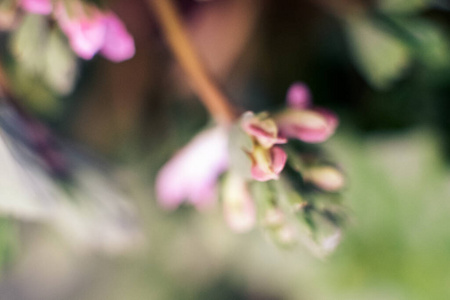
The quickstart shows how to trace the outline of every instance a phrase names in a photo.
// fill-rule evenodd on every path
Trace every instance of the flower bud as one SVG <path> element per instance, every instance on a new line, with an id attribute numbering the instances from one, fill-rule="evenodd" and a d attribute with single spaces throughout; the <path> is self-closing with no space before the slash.
<path id="1" fill-rule="evenodd" d="M 230 228 L 237 232 L 246 232 L 253 228 L 256 221 L 256 211 L 255 206 L 250 194 L 247 184 L 243 178 L 233 173 L 229 173 L 224 180 L 223 191 L 223 209 L 226 222 Z"/>
<path id="2" fill-rule="evenodd" d="M 135 46 L 133 38 L 128 32 L 125 27 L 121 20 L 113 13 L 109 13 L 105 16 L 105 20 L 104 20 L 106 28 L 105 39 L 103 46 L 101 49 L 101 54 L 110 60 L 114 62 L 119 62 L 130 59 L 134 56 L 135 52 Z"/>
<path id="3" fill-rule="evenodd" d="M 287 93 L 286 99 L 288 106 L 294 109 L 305 109 L 311 105 L 311 94 L 309 89 L 306 84 L 299 82 L 295 82 L 297 83 L 292 84 Z"/>
<path id="4" fill-rule="evenodd" d="M 318 187 L 326 191 L 330 192 L 334 192 L 338 191 L 344 187 L 345 183 L 345 177 L 340 171 L 335 168 L 331 166 L 317 166 L 319 167 L 314 167 L 307 171 L 305 175 L 305 180 L 309 181 Z"/>
<path id="5" fill-rule="evenodd" d="M 244 131 L 251 136 L 255 138 L 258 144 L 267 149 L 271 147 L 276 144 L 283 144 L 287 142 L 286 139 L 278 137 L 278 129 L 276 123 L 270 118 L 263 116 L 255 116 L 252 112 L 248 112 L 243 116 L 241 124 Z"/>
<path id="6" fill-rule="evenodd" d="M 251 172 L 252 176 L 255 180 L 262 181 L 266 181 L 274 179 L 278 179 L 279 175 L 284 167 L 287 157 L 286 153 L 279 147 L 273 147 L 269 149 L 265 149 L 257 145 L 254 147 L 253 151 L 249 154 L 252 160 L 252 167 Z"/>
<path id="7" fill-rule="evenodd" d="M 308 143 L 318 143 L 323 142 L 329 138 L 334 133 L 338 123 L 337 117 L 332 113 L 323 109 L 319 110 L 298 110 L 290 109 L 277 116 L 275 120 L 282 135 L 289 138 L 295 138 Z"/>

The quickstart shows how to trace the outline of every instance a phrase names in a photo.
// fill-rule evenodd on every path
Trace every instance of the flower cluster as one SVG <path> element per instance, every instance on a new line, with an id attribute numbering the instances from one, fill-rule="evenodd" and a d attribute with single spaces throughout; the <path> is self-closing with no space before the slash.
<path id="1" fill-rule="evenodd" d="M 242 128 L 252 139 L 252 147 L 248 154 L 252 162 L 251 174 L 254 179 L 260 181 L 266 181 L 274 179 L 278 179 L 280 173 L 284 167 L 286 162 L 287 156 L 283 149 L 274 145 L 279 144 L 285 144 L 287 140 L 278 136 L 278 128 L 274 121 L 265 114 L 257 116 L 250 112 L 247 112 L 242 118 Z"/>
<path id="2" fill-rule="evenodd" d="M 327 162 L 318 155 L 303 154 L 304 143 L 318 143 L 326 141 L 335 131 L 339 121 L 335 114 L 322 108 L 313 107 L 309 90 L 303 83 L 294 83 L 287 92 L 287 108 L 275 114 L 246 112 L 232 128 L 215 127 L 207 130 L 195 137 L 191 143 L 180 151 L 162 168 L 157 177 L 156 184 L 157 197 L 163 207 L 174 209 L 186 201 L 201 209 L 210 206 L 218 199 L 222 200 L 224 216 L 229 227 L 238 232 L 249 231 L 258 221 L 281 244 L 292 244 L 299 232 L 293 224 L 291 214 L 296 214 L 308 224 L 308 230 L 303 230 L 317 248 L 323 248 L 326 252 L 336 245 L 340 235 L 339 227 L 336 220 L 341 219 L 342 210 L 331 205 L 321 203 L 321 195 L 336 196 L 345 184 L 345 179 L 341 171 L 334 165 Z M 325 224 L 334 230 L 324 238 L 318 238 L 319 224 Z M 287 199 L 282 205 L 283 198 Z"/>
<path id="3" fill-rule="evenodd" d="M 135 48 L 134 41 L 121 20 L 111 11 L 102 11 L 97 6 L 77 0 L 73 1 L 30 0 L 20 0 L 19 4 L 22 9 L 30 13 L 44 15 L 52 15 L 57 22 L 59 26 L 68 38 L 70 44 L 74 52 L 83 59 L 91 59 L 95 54 L 100 53 L 105 57 L 114 62 L 120 62 L 132 58 L 135 53 Z"/>

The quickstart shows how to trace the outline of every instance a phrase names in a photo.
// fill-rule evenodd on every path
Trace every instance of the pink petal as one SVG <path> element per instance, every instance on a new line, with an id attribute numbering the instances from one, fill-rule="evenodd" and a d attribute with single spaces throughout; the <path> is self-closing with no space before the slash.
<path id="1" fill-rule="evenodd" d="M 273 134 L 266 131 L 261 127 L 255 124 L 249 124 L 246 128 L 245 130 L 248 134 L 253 136 L 257 138 L 258 142 L 262 145 L 268 148 L 269 148 L 275 144 L 284 144 L 288 141 L 285 138 L 279 137 Z"/>
<path id="2" fill-rule="evenodd" d="M 104 44 L 101 50 L 101 52 L 104 56 L 112 61 L 116 62 L 120 62 L 129 59 L 133 57 L 135 53 L 135 46 L 133 37 L 129 34 L 121 20 L 113 13 L 109 13 L 105 18 L 106 26 L 106 32 Z"/>
<path id="3" fill-rule="evenodd" d="M 325 127 L 320 129 L 304 127 L 296 126 L 294 126 L 289 129 L 294 132 L 296 132 L 291 135 L 307 143 L 320 143 L 325 141 L 329 138 L 331 134 L 329 130 Z"/>
<path id="4" fill-rule="evenodd" d="M 219 127 L 207 130 L 199 134 L 185 147 L 178 152 L 160 171 L 157 176 L 156 183 L 156 191 L 160 205 L 167 209 L 176 209 L 185 199 L 199 208 L 205 207 L 213 203 L 216 197 L 215 189 L 218 177 L 228 167 L 228 159 L 227 132 L 222 128 Z"/>
<path id="5" fill-rule="evenodd" d="M 263 182 L 271 180 L 278 179 L 278 175 L 272 172 L 268 172 L 264 170 L 258 165 L 254 165 L 251 169 L 251 174 L 253 179 Z"/>
<path id="6" fill-rule="evenodd" d="M 299 82 L 295 82 L 297 83 L 292 84 L 287 93 L 287 102 L 290 107 L 296 109 L 304 109 L 310 106 L 312 101 L 311 100 L 311 94 L 309 89 L 306 84 Z"/>
<path id="7" fill-rule="evenodd" d="M 275 122 L 271 119 L 267 118 L 262 118 L 258 116 L 254 116 L 254 113 L 249 112 L 244 115 L 242 120 L 241 125 L 244 131 L 251 136 L 253 136 L 258 142 L 261 145 L 265 148 L 269 148 L 276 144 L 283 144 L 287 142 L 287 140 L 283 138 L 278 137 L 278 129 Z"/>
<path id="8" fill-rule="evenodd" d="M 274 147 L 271 149 L 272 165 L 272 169 L 275 174 L 279 175 L 283 169 L 287 160 L 287 155 L 284 150 L 279 147 Z"/>
<path id="9" fill-rule="evenodd" d="M 336 114 L 331 111 L 324 108 L 318 107 L 316 107 L 312 109 L 326 118 L 328 125 L 328 126 L 334 130 L 336 129 L 339 123 L 339 120 Z"/>
<path id="10" fill-rule="evenodd" d="M 62 4 L 58 4 L 56 11 L 56 18 L 62 30 L 68 37 L 71 47 L 78 56 L 87 60 L 92 59 L 95 54 L 100 50 L 104 43 L 106 31 L 106 23 L 103 15 L 95 6 L 88 6 L 91 10 L 88 16 L 86 13 L 81 5 L 81 4 L 71 6 L 73 15 L 69 16 L 65 8 Z"/>
<path id="11" fill-rule="evenodd" d="M 283 114 L 276 120 L 279 128 L 282 135 L 289 138 L 296 138 L 308 143 L 318 143 L 323 142 L 329 138 L 334 133 L 338 123 L 337 117 L 332 113 L 322 109 L 316 110 L 290 110 Z"/>
<path id="12" fill-rule="evenodd" d="M 264 182 L 269 180 L 278 179 L 280 173 L 283 169 L 287 160 L 287 156 L 285 152 L 279 147 L 274 147 L 265 151 L 270 151 L 270 157 L 268 162 L 268 166 L 265 165 L 261 166 L 256 160 L 252 166 L 251 173 L 253 179 Z M 266 162 L 259 162 L 264 164 Z"/>
<path id="13" fill-rule="evenodd" d="M 51 13 L 52 9 L 52 5 L 51 0 L 21 0 L 19 4 L 22 9 L 30 13 L 45 15 L 47 15 Z"/>

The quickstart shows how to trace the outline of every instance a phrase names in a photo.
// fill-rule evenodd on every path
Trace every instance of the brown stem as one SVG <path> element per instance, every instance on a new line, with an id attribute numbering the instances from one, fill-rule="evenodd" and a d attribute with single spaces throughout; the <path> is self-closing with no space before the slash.
<path id="1" fill-rule="evenodd" d="M 203 103 L 217 122 L 224 124 L 230 124 L 236 117 L 235 111 L 224 94 L 213 79 L 209 75 L 197 54 L 190 40 L 184 27 L 179 13 L 171 0 L 147 0 L 148 5 L 154 12 L 161 26 L 170 47 L 174 55 L 184 70 L 193 82 L 195 89 Z"/>
<path id="2" fill-rule="evenodd" d="M 0 95 L 6 96 L 10 95 L 10 86 L 9 81 L 2 63 L 0 60 Z"/>

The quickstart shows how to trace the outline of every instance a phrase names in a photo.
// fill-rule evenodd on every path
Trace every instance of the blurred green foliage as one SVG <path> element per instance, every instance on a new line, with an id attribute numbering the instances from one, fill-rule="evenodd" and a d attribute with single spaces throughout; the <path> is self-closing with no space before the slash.
<path id="1" fill-rule="evenodd" d="M 172 215 L 162 214 L 153 209 L 145 209 L 149 240 L 148 249 L 137 257 L 116 262 L 98 275 L 98 284 L 86 294 L 86 300 L 109 299 L 191 299 L 393 299 L 446 299 L 450 298 L 449 275 L 450 232 L 448 226 L 450 188 L 449 183 L 450 173 L 442 164 L 443 158 L 434 134 L 425 128 L 403 134 L 381 135 L 365 138 L 360 137 L 352 130 L 343 130 L 326 146 L 345 166 L 351 183 L 345 195 L 353 215 L 342 242 L 334 254 L 322 261 L 301 250 L 283 250 L 269 245 L 259 232 L 237 236 L 227 229 L 220 215 L 220 210 L 200 215 L 192 210 L 184 210 Z"/>
<path id="2" fill-rule="evenodd" d="M 0 278 L 2 277 L 2 273 L 13 263 L 14 259 L 18 254 L 18 232 L 13 220 L 3 217 L 0 220 Z"/>
<path id="3" fill-rule="evenodd" d="M 49 28 L 48 21 L 44 16 L 34 15 L 27 15 L 22 22 L 11 38 L 11 52 L 14 57 L 13 71 L 12 81 L 20 97 L 24 99 L 29 108 L 38 113 L 45 116 L 50 117 L 59 113 L 62 105 L 60 97 L 66 95 L 72 91 L 75 83 L 76 69 L 76 59 L 70 48 L 66 39 L 57 28 Z"/>

